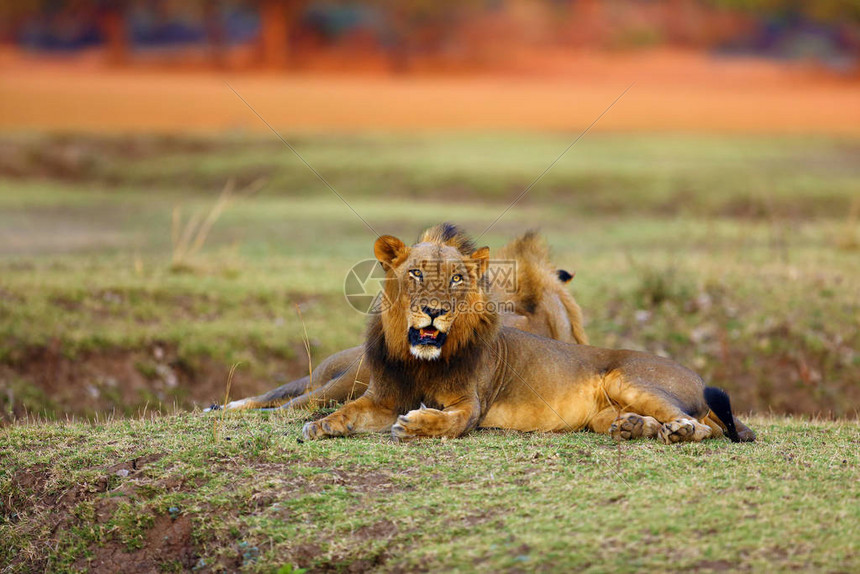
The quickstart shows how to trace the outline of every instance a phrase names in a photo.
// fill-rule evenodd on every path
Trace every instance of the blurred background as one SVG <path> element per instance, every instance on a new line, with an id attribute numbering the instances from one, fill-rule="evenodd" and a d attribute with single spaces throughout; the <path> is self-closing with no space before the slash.
<path id="1" fill-rule="evenodd" d="M 572 288 L 583 309 L 595 345 L 642 349 L 676 358 L 731 392 L 738 410 L 856 417 L 860 386 L 860 6 L 856 0 L 490 0 L 390 2 L 386 1 L 24 1 L 0 3 L 0 416 L 4 421 L 192 408 L 223 400 L 229 366 L 241 362 L 230 393 L 235 398 L 267 389 L 307 373 L 306 331 L 313 363 L 361 340 L 364 319 L 343 298 L 343 280 L 353 263 L 372 256 L 373 231 L 411 237 L 444 219 L 458 222 L 494 248 L 529 228 L 546 234 L 559 266 L 577 272 Z M 558 162 L 496 224 L 491 223 L 558 158 Z"/>
<path id="2" fill-rule="evenodd" d="M 146 0 L 109 2 L 102 0 L 27 0 L 3 4 L 1 38 L 9 47 L 59 56 L 99 51 L 102 63 L 117 66 L 135 64 L 205 66 L 234 69 L 374 70 L 381 72 L 512 70 L 532 72 L 564 64 L 574 50 L 626 50 L 667 47 L 709 51 L 716 55 L 762 56 L 785 61 L 808 61 L 845 74 L 857 73 L 859 5 L 849 0 L 819 0 L 815 2 L 780 0 L 496 0 L 385 2 L 282 0 Z"/>

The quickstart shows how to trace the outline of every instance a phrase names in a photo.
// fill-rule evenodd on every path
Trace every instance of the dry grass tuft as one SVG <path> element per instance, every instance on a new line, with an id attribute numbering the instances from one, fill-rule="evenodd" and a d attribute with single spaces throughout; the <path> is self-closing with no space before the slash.
<path id="1" fill-rule="evenodd" d="M 217 442 L 218 438 L 218 429 L 219 421 L 223 426 L 223 421 L 226 410 L 226 406 L 229 402 L 230 392 L 235 372 L 241 363 L 237 362 L 231 366 L 227 379 L 224 401 L 220 409 L 221 412 L 220 417 L 213 417 L 213 442 Z"/>
<path id="2" fill-rule="evenodd" d="M 852 202 L 847 221 L 841 233 L 837 239 L 837 247 L 842 250 L 849 251 L 854 251 L 860 249 L 860 198 L 855 198 Z"/>
<path id="3" fill-rule="evenodd" d="M 258 178 L 240 191 L 234 193 L 234 180 L 230 178 L 216 201 L 207 213 L 199 212 L 192 214 L 184 223 L 180 205 L 175 206 L 172 215 L 172 254 L 170 270 L 176 272 L 185 272 L 194 271 L 193 258 L 197 255 L 204 245 L 212 228 L 222 214 L 236 199 L 253 196 L 263 188 L 266 182 L 266 178 Z"/>
<path id="4" fill-rule="evenodd" d="M 302 315 L 301 310 L 299 305 L 295 303 L 295 307 L 298 317 L 302 324 L 303 330 L 303 345 L 306 351 L 308 362 L 309 382 L 308 391 L 313 391 L 315 387 L 313 383 L 313 375 L 312 358 L 310 342 L 305 322 Z"/>

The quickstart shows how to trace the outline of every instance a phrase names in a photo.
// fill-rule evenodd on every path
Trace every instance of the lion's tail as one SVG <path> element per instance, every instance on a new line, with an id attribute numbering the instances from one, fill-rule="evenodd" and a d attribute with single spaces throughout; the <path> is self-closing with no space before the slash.
<path id="1" fill-rule="evenodd" d="M 724 390 L 714 387 L 706 387 L 704 393 L 705 399 L 708 406 L 717 417 L 726 427 L 728 436 L 732 442 L 741 442 L 735 423 L 728 394 Z"/>
<path id="2" fill-rule="evenodd" d="M 519 313 L 532 314 L 549 292 L 558 297 L 564 308 L 567 318 L 565 329 L 569 328 L 573 339 L 580 344 L 587 344 L 588 340 L 582 325 L 582 312 L 574 297 L 563 285 L 574 277 L 566 271 L 556 269 L 550 260 L 549 250 L 541 236 L 535 231 L 528 231 L 499 250 L 496 255 L 499 259 L 511 259 L 517 262 L 517 290 L 512 299 Z"/>
<path id="3" fill-rule="evenodd" d="M 577 302 L 570 293 L 563 289 L 560 295 L 561 300 L 567 311 L 570 318 L 571 330 L 575 341 L 579 344 L 587 345 L 589 343 L 588 338 L 582 326 L 583 319 L 581 309 Z"/>

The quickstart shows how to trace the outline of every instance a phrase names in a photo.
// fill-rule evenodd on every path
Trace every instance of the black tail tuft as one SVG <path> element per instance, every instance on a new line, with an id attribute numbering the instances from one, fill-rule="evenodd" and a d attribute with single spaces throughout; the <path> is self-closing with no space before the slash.
<path id="1" fill-rule="evenodd" d="M 559 279 L 562 283 L 567 283 L 571 281 L 574 277 L 574 275 L 563 269 L 557 270 L 557 275 Z"/>
<path id="2" fill-rule="evenodd" d="M 734 421 L 729 397 L 727 393 L 721 389 L 714 387 L 705 387 L 704 395 L 707 405 L 711 410 L 727 428 L 727 434 L 732 442 L 740 442 L 740 440 Z"/>

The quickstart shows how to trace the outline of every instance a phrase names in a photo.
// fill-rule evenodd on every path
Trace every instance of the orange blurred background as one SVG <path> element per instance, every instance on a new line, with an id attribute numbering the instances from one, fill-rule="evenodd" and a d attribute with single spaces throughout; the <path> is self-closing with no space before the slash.
<path id="1" fill-rule="evenodd" d="M 584 128 L 630 85 L 635 86 L 594 129 L 662 131 L 860 133 L 860 77 L 858 69 L 860 7 L 855 2 L 832 0 L 802 3 L 774 0 L 506 0 L 417 2 L 195 1 L 147 0 L 124 2 L 30 0 L 0 7 L 0 130 L 203 132 L 268 129 L 231 91 L 230 85 L 272 125 L 282 130 L 371 130 L 532 129 L 567 130 Z"/>

